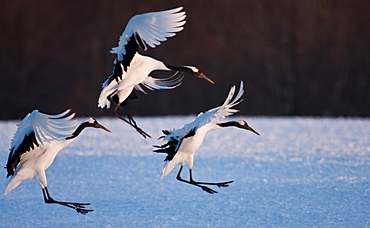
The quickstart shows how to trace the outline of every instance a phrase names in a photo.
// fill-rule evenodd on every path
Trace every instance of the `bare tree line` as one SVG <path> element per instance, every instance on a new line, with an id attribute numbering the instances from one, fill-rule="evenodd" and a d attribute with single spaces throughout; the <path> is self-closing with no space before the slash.
<path id="1" fill-rule="evenodd" d="M 139 99 L 130 101 L 128 108 L 135 115 L 170 115 L 196 113 L 220 104 L 231 86 L 243 80 L 246 86 L 244 100 L 238 107 L 243 115 L 303 115 L 326 116 L 370 116 L 370 50 L 369 46 L 370 36 L 369 21 L 370 3 L 366 1 L 335 0 L 321 1 L 317 0 L 309 1 L 282 0 L 278 1 L 189 1 L 180 2 L 187 12 L 187 22 L 184 30 L 155 49 L 149 50 L 146 54 L 173 64 L 195 65 L 215 81 L 215 86 L 186 75 L 183 84 L 175 90 L 150 92 L 148 96 L 139 95 Z M 119 1 L 115 0 L 67 1 L 14 1 L 4 0 L 0 9 L 0 76 L 1 80 L 0 119 L 22 118 L 26 113 L 36 109 L 54 114 L 70 107 L 80 115 L 110 115 L 110 111 L 97 109 L 97 100 L 102 83 L 111 73 L 114 57 L 108 51 L 115 46 L 129 18 L 138 13 L 168 9 L 179 6 L 171 1 Z M 168 74 L 154 72 L 161 77 Z"/>

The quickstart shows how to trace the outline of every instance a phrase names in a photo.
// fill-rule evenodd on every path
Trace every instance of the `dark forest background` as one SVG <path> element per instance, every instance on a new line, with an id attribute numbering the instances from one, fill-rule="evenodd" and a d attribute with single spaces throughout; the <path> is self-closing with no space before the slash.
<path id="1" fill-rule="evenodd" d="M 138 93 L 139 99 L 130 101 L 127 109 L 134 115 L 161 115 L 194 114 L 222 104 L 231 86 L 243 80 L 245 84 L 244 100 L 238 107 L 243 115 L 370 116 L 370 1 L 348 0 L 286 0 L 274 1 L 240 0 L 162 1 L 126 0 L 23 0 L 1 0 L 0 8 L 0 119 L 18 119 L 35 109 L 52 114 L 71 108 L 80 116 L 110 116 L 112 111 L 99 109 L 96 104 L 102 84 L 111 73 L 115 56 L 108 51 L 115 46 L 129 19 L 135 14 L 183 6 L 187 13 L 185 29 L 156 48 L 142 53 L 172 64 L 195 65 L 215 81 L 214 85 L 189 75 L 185 77 L 182 85 L 178 89 L 150 92 L 146 95 Z M 162 77 L 170 75 L 165 72 L 155 75 Z"/>

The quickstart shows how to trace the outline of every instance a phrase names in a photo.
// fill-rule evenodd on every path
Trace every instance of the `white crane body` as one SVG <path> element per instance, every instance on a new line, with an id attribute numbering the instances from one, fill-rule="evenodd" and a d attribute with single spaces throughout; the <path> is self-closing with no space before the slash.
<path id="1" fill-rule="evenodd" d="M 235 86 L 232 87 L 226 100 L 221 106 L 211 109 L 204 113 L 200 113 L 192 123 L 185 124 L 183 128 L 170 130 L 163 130 L 164 136 L 159 137 L 164 139 L 160 146 L 155 146 L 157 149 L 153 152 L 162 153 L 167 153 L 167 157 L 165 159 L 165 165 L 161 173 L 162 178 L 169 174 L 177 164 L 182 163 L 177 178 L 179 180 L 194 185 L 201 188 L 205 191 L 212 194 L 217 192 L 203 185 L 216 185 L 219 187 L 227 187 L 232 181 L 217 183 L 196 182 L 192 178 L 192 172 L 194 155 L 201 145 L 206 135 L 209 131 L 232 126 L 251 131 L 258 135 L 260 134 L 249 126 L 246 121 L 231 121 L 220 123 L 219 121 L 239 111 L 231 108 L 239 103 L 243 100 L 241 98 L 244 92 L 243 87 L 243 82 L 241 82 L 239 91 L 233 99 L 235 92 Z M 189 166 L 190 177 L 189 181 L 185 180 L 180 177 L 181 172 L 184 165 Z"/>

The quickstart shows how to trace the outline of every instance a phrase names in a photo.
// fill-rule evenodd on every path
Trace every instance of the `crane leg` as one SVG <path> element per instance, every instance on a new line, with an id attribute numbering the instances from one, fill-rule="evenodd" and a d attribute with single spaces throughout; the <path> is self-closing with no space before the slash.
<path id="1" fill-rule="evenodd" d="M 54 203 L 58 204 L 71 208 L 75 210 L 79 213 L 86 215 L 88 212 L 92 212 L 94 210 L 91 210 L 85 209 L 85 205 L 90 205 L 90 203 L 81 203 L 67 202 L 57 201 L 53 199 L 50 195 L 48 190 L 47 187 L 43 188 L 42 189 L 42 190 L 44 198 L 44 202 L 47 203 Z"/>
<path id="2" fill-rule="evenodd" d="M 151 136 L 144 131 L 140 128 L 139 128 L 134 120 L 131 115 L 124 110 L 121 106 L 121 105 L 117 103 L 117 102 L 112 99 L 113 95 L 116 92 L 114 92 L 106 98 L 116 106 L 113 113 L 114 113 L 115 116 L 124 121 L 136 129 L 137 132 L 141 134 L 144 138 L 148 137 L 151 138 Z M 117 113 L 118 109 L 120 109 L 124 114 L 127 118 L 126 120 L 123 116 L 122 116 Z"/>
<path id="3" fill-rule="evenodd" d="M 186 183 L 202 188 L 202 190 L 207 192 L 208 193 L 213 194 L 218 192 L 214 190 L 205 186 L 199 184 L 199 183 L 192 181 L 192 179 L 189 180 L 191 181 L 186 180 L 181 178 L 181 173 L 183 168 L 183 164 L 180 168 L 180 169 L 177 175 L 177 180 L 181 181 L 185 183 Z"/>
<path id="4" fill-rule="evenodd" d="M 192 177 L 192 169 L 189 169 L 190 182 L 198 184 L 209 185 L 216 185 L 220 188 L 221 187 L 228 187 L 230 183 L 232 183 L 235 181 L 231 181 L 216 183 L 202 182 L 194 181 Z"/>
<path id="5" fill-rule="evenodd" d="M 140 128 L 139 128 L 134 120 L 129 113 L 128 113 L 119 106 L 121 105 L 116 104 L 116 106 L 114 110 L 114 115 L 127 123 L 136 129 L 137 132 L 141 134 L 144 138 L 148 137 L 151 138 L 151 136 L 144 131 Z M 127 118 L 128 118 L 128 120 L 126 119 L 122 116 L 117 113 L 118 109 L 122 110 Z"/>

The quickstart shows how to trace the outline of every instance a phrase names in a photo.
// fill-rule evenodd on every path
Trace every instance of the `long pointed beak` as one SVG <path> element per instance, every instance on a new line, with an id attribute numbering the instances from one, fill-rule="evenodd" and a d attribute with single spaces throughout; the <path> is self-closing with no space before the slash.
<path id="1" fill-rule="evenodd" d="M 247 125 L 246 127 L 245 125 L 245 129 L 246 129 L 253 132 L 254 133 L 260 136 L 260 134 L 252 128 L 251 127 Z"/>
<path id="2" fill-rule="evenodd" d="M 110 133 L 111 133 L 111 131 L 100 124 L 98 124 L 97 127 L 102 129 Z"/>
<path id="3" fill-rule="evenodd" d="M 204 79 L 213 84 L 214 84 L 214 81 L 212 80 L 204 74 L 203 73 L 199 73 L 198 75 L 197 73 L 197 77 Z"/>

